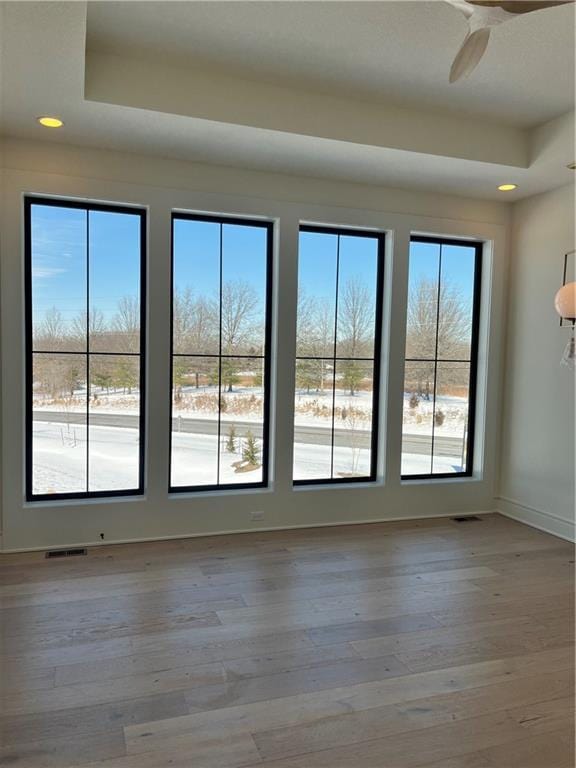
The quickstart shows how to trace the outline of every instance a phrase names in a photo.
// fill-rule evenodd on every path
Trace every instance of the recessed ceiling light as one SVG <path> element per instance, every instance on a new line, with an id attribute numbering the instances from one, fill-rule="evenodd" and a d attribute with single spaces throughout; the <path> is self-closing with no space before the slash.
<path id="1" fill-rule="evenodd" d="M 498 186 L 498 190 L 503 192 L 512 191 L 518 188 L 516 184 L 507 183 L 509 184 L 503 184 Z"/>
<path id="2" fill-rule="evenodd" d="M 64 125 L 63 121 L 59 118 L 52 116 L 42 116 L 37 118 L 38 121 L 42 126 L 50 128 L 58 128 Z"/>

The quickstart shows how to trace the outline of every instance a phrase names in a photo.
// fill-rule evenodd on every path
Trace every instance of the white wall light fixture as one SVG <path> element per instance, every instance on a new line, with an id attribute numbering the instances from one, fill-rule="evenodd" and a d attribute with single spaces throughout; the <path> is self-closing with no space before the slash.
<path id="1" fill-rule="evenodd" d="M 576 344 L 574 334 L 574 329 L 576 322 L 576 282 L 567 282 L 567 273 L 568 261 L 570 257 L 574 258 L 576 251 L 573 250 L 565 254 L 564 265 L 563 282 L 562 286 L 556 294 L 554 301 L 556 311 L 560 317 L 560 327 L 567 325 L 572 328 L 572 335 L 566 347 L 562 358 L 561 363 L 572 368 L 576 368 Z"/>

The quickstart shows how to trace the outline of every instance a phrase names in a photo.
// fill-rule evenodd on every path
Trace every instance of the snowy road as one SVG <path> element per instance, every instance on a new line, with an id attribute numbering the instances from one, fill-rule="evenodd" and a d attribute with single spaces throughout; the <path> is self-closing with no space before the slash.
<path id="1" fill-rule="evenodd" d="M 209 419 L 176 417 L 172 420 L 174 432 L 191 433 L 202 435 L 217 435 L 218 429 L 217 419 Z M 314 445 L 331 445 L 331 429 L 327 427 L 295 424 L 295 442 Z M 90 424 L 94 426 L 109 427 L 138 428 L 138 416 L 131 414 L 90 413 Z M 78 412 L 36 411 L 33 417 L 33 421 L 85 425 L 85 413 Z M 434 451 L 436 456 L 456 457 L 462 454 L 462 438 L 436 434 L 434 441 Z M 405 453 L 430 455 L 430 437 L 424 434 L 403 434 L 403 449 Z M 257 422 L 237 420 L 231 421 L 223 420 L 222 429 L 224 435 L 228 425 L 233 422 L 237 437 L 244 437 L 249 430 L 257 437 L 262 437 L 261 425 Z M 370 448 L 370 433 L 366 430 L 358 430 L 354 431 L 354 445 L 359 448 Z M 334 432 L 334 446 L 350 447 L 350 431 L 336 428 Z"/>
<path id="2" fill-rule="evenodd" d="M 138 430 L 134 429 L 90 425 L 90 459 L 87 464 L 86 447 L 86 429 L 84 425 L 74 424 L 64 427 L 61 422 L 39 421 L 33 425 L 33 483 L 35 493 L 76 492 L 86 490 L 119 490 L 136 488 L 138 480 L 139 452 Z M 220 480 L 223 484 L 261 481 L 261 468 L 239 475 L 235 467 L 239 454 L 229 454 L 223 442 L 219 447 L 217 435 L 195 435 L 184 433 L 174 433 L 172 464 L 172 483 L 174 487 L 196 484 L 210 484 L 216 482 L 216 466 L 220 462 Z M 294 477 L 298 479 L 328 477 L 331 468 L 330 446 L 295 443 Z M 349 475 L 353 461 L 355 474 L 369 474 L 370 452 L 364 449 L 351 451 L 349 447 L 335 447 L 333 465 L 335 477 Z M 406 473 L 430 472 L 430 460 L 428 456 L 403 453 L 403 468 Z M 434 458 L 434 470 L 440 472 L 454 472 L 460 470 L 460 460 L 456 457 Z"/>

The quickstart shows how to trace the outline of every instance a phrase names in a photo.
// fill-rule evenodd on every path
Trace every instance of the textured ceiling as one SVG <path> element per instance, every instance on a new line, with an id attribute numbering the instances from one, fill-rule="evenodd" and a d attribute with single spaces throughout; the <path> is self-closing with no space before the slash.
<path id="1" fill-rule="evenodd" d="M 0 133 L 20 138 L 111 149 L 290 174 L 499 199 L 496 185 L 511 181 L 520 185 L 513 199 L 569 183 L 575 178 L 565 165 L 574 159 L 573 94 L 573 8 L 557 8 L 516 20 L 496 32 L 486 58 L 470 79 L 451 87 L 446 83 L 449 63 L 464 34 L 464 20 L 445 2 L 334 3 L 330 2 L 138 2 L 85 4 L 77 2 L 0 2 Z M 65 128 L 48 132 L 35 122 L 40 114 L 60 114 Z M 530 127 L 558 114 L 564 115 L 534 131 Z"/>
<path id="2" fill-rule="evenodd" d="M 208 66 L 240 76 L 297 87 L 314 88 L 353 98 L 392 100 L 398 104 L 465 112 L 517 125 L 533 126 L 571 110 L 574 103 L 574 6 L 568 5 L 520 16 L 494 30 L 484 60 L 469 79 L 453 85 L 448 85 L 449 66 L 465 34 L 466 24 L 462 13 L 442 0 L 386 2 L 295 2 L 232 2 L 212 0 L 208 2 L 89 2 L 87 29 L 87 48 L 104 52 L 170 61 L 185 66 Z"/>

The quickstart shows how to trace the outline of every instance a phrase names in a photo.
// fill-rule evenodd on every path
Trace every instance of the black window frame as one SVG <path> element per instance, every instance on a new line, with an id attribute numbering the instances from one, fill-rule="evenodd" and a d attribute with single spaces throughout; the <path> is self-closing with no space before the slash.
<path id="1" fill-rule="evenodd" d="M 299 228 L 299 234 L 303 232 L 353 237 L 369 238 L 377 241 L 377 271 L 375 297 L 374 358 L 356 358 L 360 361 L 370 361 L 373 366 L 373 398 L 372 405 L 370 473 L 359 477 L 315 478 L 292 479 L 293 487 L 336 485 L 346 485 L 362 483 L 375 483 L 378 478 L 378 468 L 380 437 L 379 430 L 380 422 L 381 373 L 383 349 L 383 327 L 384 283 L 386 232 L 345 227 L 301 224 Z M 334 351 L 332 357 L 313 358 L 296 355 L 295 361 L 302 359 L 320 359 L 331 360 L 335 363 L 339 360 L 351 359 L 336 356 L 337 340 L 338 291 L 338 265 L 337 274 L 335 309 Z M 333 470 L 335 420 L 333 412 L 331 434 L 331 467 Z"/>
<path id="2" fill-rule="evenodd" d="M 273 221 L 259 218 L 239 217 L 232 215 L 210 214 L 173 210 L 171 214 L 170 243 L 170 335 L 169 436 L 168 494 L 202 493 L 214 491 L 223 492 L 233 492 L 241 490 L 268 488 L 270 475 L 271 374 L 272 358 L 271 350 L 272 344 L 273 306 L 272 308 L 275 225 Z M 174 224 L 175 220 L 201 221 L 223 225 L 233 225 L 263 228 L 267 232 L 266 247 L 266 265 L 264 354 L 260 356 L 221 355 L 221 337 L 219 355 L 193 355 L 174 352 Z M 262 457 L 262 479 L 254 482 L 224 483 L 178 486 L 172 486 L 172 435 L 174 431 L 173 400 L 174 357 L 194 357 L 194 356 L 218 358 L 220 367 L 222 359 L 248 357 L 264 361 L 263 388 Z M 218 475 L 219 477 L 221 407 L 219 402 L 218 435 Z M 222 290 L 222 230 L 221 228 L 220 245 L 220 293 Z M 219 388 L 219 400 L 222 394 Z"/>
<path id="3" fill-rule="evenodd" d="M 428 480 L 440 480 L 472 477 L 474 470 L 474 450 L 476 427 L 478 360 L 480 325 L 482 277 L 482 266 L 484 245 L 482 241 L 419 235 L 411 235 L 410 243 L 416 242 L 440 245 L 439 264 L 439 275 L 441 275 L 442 257 L 442 249 L 443 245 L 471 248 L 475 250 L 474 265 L 474 275 L 471 336 L 470 341 L 470 359 L 420 358 L 404 358 L 404 363 L 434 362 L 434 394 L 436 390 L 437 368 L 438 362 L 463 363 L 470 365 L 470 373 L 468 395 L 468 431 L 466 439 L 466 466 L 463 472 L 422 473 L 406 475 L 401 475 L 401 482 Z M 431 466 L 434 458 L 434 415 L 432 421 Z M 441 283 L 439 278 L 438 283 L 438 296 L 440 295 Z M 436 328 L 436 346 L 437 348 L 438 327 L 438 322 Z M 441 302 L 437 301 L 437 314 Z M 408 315 L 408 303 L 407 301 L 406 322 Z"/>
<path id="4" fill-rule="evenodd" d="M 25 366 L 25 498 L 27 502 L 94 499 L 133 496 L 143 496 L 145 489 L 146 431 L 146 372 L 147 338 L 146 318 L 147 314 L 147 210 L 141 207 L 122 204 L 110 204 L 37 195 L 24 195 L 24 258 Z M 140 401 L 138 426 L 139 438 L 138 485 L 134 488 L 126 489 L 33 494 L 33 355 L 43 353 L 76 355 L 86 357 L 87 392 L 86 421 L 87 438 L 86 455 L 87 467 L 89 462 L 90 374 L 90 348 L 89 333 L 87 329 L 87 346 L 85 352 L 61 352 L 34 350 L 33 336 L 32 271 L 32 208 L 36 205 L 84 210 L 87 215 L 92 211 L 136 215 L 140 217 L 140 293 L 140 349 L 138 353 L 118 353 L 139 358 L 139 385 Z M 88 308 L 89 288 L 89 246 L 87 241 L 86 250 L 87 268 L 86 287 Z M 112 355 L 117 353 L 94 352 L 99 355 Z M 87 472 L 87 485 L 90 478 Z"/>

